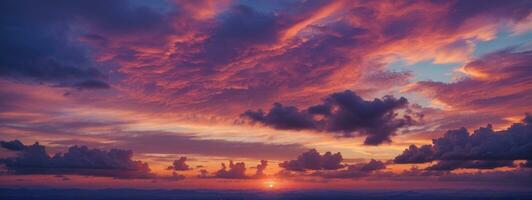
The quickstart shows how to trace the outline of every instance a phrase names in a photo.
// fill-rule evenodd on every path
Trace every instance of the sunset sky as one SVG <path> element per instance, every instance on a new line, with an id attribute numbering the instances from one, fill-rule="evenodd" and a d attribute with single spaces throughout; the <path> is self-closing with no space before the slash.
<path id="1" fill-rule="evenodd" d="M 245 0 L 143 1 L 107 0 L 73 1 L 1 0 L 0 9 L 0 187 L 105 188 L 177 189 L 184 188 L 221 189 L 365 189 L 500 188 L 515 189 L 532 188 L 532 0 L 462 0 L 355 1 L 283 0 L 263 1 Z"/>

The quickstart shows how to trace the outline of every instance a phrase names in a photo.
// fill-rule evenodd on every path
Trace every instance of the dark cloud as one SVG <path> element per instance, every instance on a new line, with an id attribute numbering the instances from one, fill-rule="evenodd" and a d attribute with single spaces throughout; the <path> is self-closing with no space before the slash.
<path id="1" fill-rule="evenodd" d="M 264 176 L 264 171 L 266 168 L 268 164 L 268 161 L 266 160 L 262 160 L 261 159 L 260 164 L 259 163 L 256 167 L 256 171 L 255 175 L 256 177 L 260 177 Z"/>
<path id="2" fill-rule="evenodd" d="M 375 171 L 381 170 L 386 168 L 386 164 L 381 161 L 380 161 L 372 159 L 369 162 L 365 163 L 360 163 L 352 165 L 347 165 L 347 168 L 343 170 L 329 171 L 319 171 L 312 174 L 313 175 L 322 177 L 327 178 L 356 178 L 365 177 L 370 175 Z"/>
<path id="3" fill-rule="evenodd" d="M 450 7 L 447 14 L 448 15 L 446 20 L 445 27 L 451 29 L 459 27 L 467 21 L 464 19 L 469 19 L 483 14 L 488 15 L 491 17 L 500 19 L 509 18 L 518 21 L 523 19 L 527 17 L 531 11 L 532 5 L 531 1 L 523 0 L 516 0 L 509 3 L 504 1 L 494 0 L 488 2 L 481 0 L 462 1 L 458 0 L 453 2 Z"/>
<path id="4" fill-rule="evenodd" d="M 225 163 L 221 163 L 222 168 L 217 171 L 210 176 L 208 170 L 202 169 L 200 171 L 199 178 L 211 178 L 234 179 L 244 179 L 261 178 L 265 176 L 264 171 L 268 165 L 268 161 L 262 159 L 256 167 L 256 173 L 249 176 L 245 174 L 247 169 L 244 162 L 237 162 L 229 161 L 228 167 Z"/>
<path id="5" fill-rule="evenodd" d="M 409 169 L 405 170 L 399 174 L 393 176 L 404 177 L 428 177 L 435 176 L 439 177 L 450 173 L 449 171 L 435 170 L 428 170 L 422 169 L 417 166 L 413 166 Z"/>
<path id="6" fill-rule="evenodd" d="M 276 16 L 272 13 L 263 13 L 249 6 L 241 4 L 242 5 L 235 5 L 217 17 L 216 24 L 209 33 L 209 36 L 204 43 L 199 44 L 177 43 L 182 48 L 193 48 L 199 51 L 189 52 L 186 53 L 186 59 L 180 60 L 176 65 L 181 67 L 191 66 L 203 68 L 204 75 L 213 73 L 212 68 L 229 63 L 246 51 L 250 51 L 254 45 L 260 44 L 271 43 L 277 40 L 277 32 L 279 28 L 276 20 Z"/>
<path id="7" fill-rule="evenodd" d="M 476 160 L 472 161 L 468 160 L 442 160 L 435 164 L 426 168 L 426 170 L 446 170 L 446 171 L 458 169 L 492 169 L 502 167 L 513 167 L 515 166 L 512 160 L 485 160 L 487 161 L 480 160 Z"/>
<path id="8" fill-rule="evenodd" d="M 358 168 L 363 171 L 372 171 L 376 170 L 385 169 L 386 167 L 385 163 L 382 163 L 384 162 L 372 159 L 367 163 L 360 166 L 362 167 Z M 351 167 L 350 165 L 349 167 Z"/>
<path id="9" fill-rule="evenodd" d="M 306 152 L 305 152 L 298 156 L 296 160 L 285 161 L 279 164 L 280 167 L 289 170 L 294 171 L 317 170 L 334 170 L 338 169 L 346 167 L 340 163 L 343 161 L 342 155 L 339 152 L 334 154 L 330 152 L 326 152 L 326 153 L 322 155 L 314 149 L 312 149 Z"/>
<path id="10" fill-rule="evenodd" d="M 74 84 L 73 87 L 80 89 L 109 89 L 110 87 L 110 85 L 103 81 L 97 80 L 88 80 L 80 82 Z"/>
<path id="11" fill-rule="evenodd" d="M 408 15 L 401 16 L 389 21 L 389 22 L 384 25 L 383 30 L 384 35 L 394 39 L 400 39 L 408 36 L 413 32 L 419 27 L 422 25 L 421 23 L 423 20 L 421 13 L 417 13 L 413 12 L 414 13 L 408 13 Z"/>
<path id="12" fill-rule="evenodd" d="M 198 178 L 207 178 L 209 177 L 209 173 L 206 169 L 202 169 L 199 171 Z"/>
<path id="13" fill-rule="evenodd" d="M 58 1 L 53 4 L 37 1 L 14 1 L 9 0 L 1 2 L 0 7 L 1 18 L 0 23 L 0 40 L 2 44 L 0 48 L 0 76 L 16 80 L 58 83 L 76 88 L 93 89 L 105 89 L 110 87 L 104 82 L 105 76 L 92 57 L 90 48 L 74 38 L 81 37 L 82 32 L 76 30 L 83 27 L 100 34 L 130 33 L 149 30 L 167 29 L 165 18 L 157 11 L 147 6 L 133 4 L 129 1 L 121 0 L 111 2 L 101 1 Z"/>
<path id="14" fill-rule="evenodd" d="M 25 149 L 26 149 L 26 147 L 23 143 L 18 140 L 14 140 L 12 141 L 0 141 L 0 146 L 3 148 L 13 151 L 21 151 Z"/>
<path id="15" fill-rule="evenodd" d="M 366 136 L 364 144 L 371 145 L 377 145 L 382 143 L 391 141 L 391 136 L 395 135 L 398 129 L 413 124 L 414 120 L 408 115 L 403 115 L 401 118 L 396 111 L 407 107 L 408 103 L 407 99 L 402 97 L 398 99 L 391 96 L 386 96 L 381 99 L 376 98 L 372 101 L 366 101 L 350 90 L 332 94 L 325 99 L 322 104 L 311 106 L 306 109 L 301 111 L 297 108 L 292 106 L 287 107 L 277 103 L 266 114 L 263 110 L 253 111 L 248 110 L 241 115 L 253 121 L 278 129 L 299 130 L 305 129 L 340 133 L 345 137 L 358 136 Z"/>
<path id="16" fill-rule="evenodd" d="M 190 170 L 191 168 L 185 163 L 187 159 L 187 157 L 180 157 L 179 159 L 174 161 L 172 166 L 170 166 L 166 169 L 171 170 L 181 171 Z"/>
<path id="17" fill-rule="evenodd" d="M 38 2 L 6 1 L 2 1 L 2 19 L 0 22 L 1 29 L 0 34 L 2 35 L 0 51 L 0 76 L 18 79 L 28 79 L 40 81 L 52 81 L 76 79 L 95 78 L 101 77 L 102 73 L 93 67 L 86 49 L 80 44 L 71 43 L 68 39 L 68 26 L 58 14 L 64 11 L 52 12 L 45 12 L 45 9 L 41 10 Z M 57 10 L 43 4 L 49 10 Z M 33 7 L 28 10 L 28 6 Z"/>
<path id="18" fill-rule="evenodd" d="M 482 169 L 499 167 L 504 166 L 513 166 L 510 161 L 517 160 L 528 160 L 532 159 L 532 116 L 527 114 L 521 123 L 515 123 L 507 129 L 499 131 L 494 131 L 490 125 L 476 130 L 471 134 L 464 128 L 447 131 L 443 137 L 434 139 L 432 145 L 425 145 L 420 148 L 415 146 L 411 146 L 393 160 L 397 163 L 419 163 L 428 162 L 436 160 L 440 161 L 439 163 L 429 168 L 436 169 L 476 168 Z M 441 161 L 450 161 L 448 162 L 441 162 Z"/>
<path id="19" fill-rule="evenodd" d="M 35 144 L 27 146 L 15 157 L 4 158 L 1 161 L 9 171 L 18 174 L 73 174 L 97 176 L 103 176 L 119 178 L 149 178 L 153 176 L 147 163 L 131 160 L 133 155 L 132 151 L 117 149 L 112 149 L 108 151 L 97 149 L 90 149 L 85 146 L 71 146 L 65 154 L 58 153 L 51 157 L 47 153 L 44 146 L 37 143 Z"/>
<path id="20" fill-rule="evenodd" d="M 423 163 L 433 161 L 433 157 L 434 151 L 432 146 L 430 145 L 424 145 L 418 148 L 418 147 L 414 145 L 410 145 L 408 149 L 405 149 L 403 153 L 394 158 L 394 162 L 397 163 Z"/>
<path id="21" fill-rule="evenodd" d="M 138 32 L 151 31 L 168 28 L 168 22 L 164 12 L 157 9 L 155 3 L 136 3 L 126 0 L 119 0 L 111 2 L 100 0 L 86 1 L 88 0 L 77 1 L 59 0 L 53 4 L 49 4 L 42 2 L 28 0 L 16 1 L 9 0 L 2 2 L 4 14 L 10 17 L 5 21 L 18 22 L 27 22 L 31 20 L 35 20 L 39 24 L 46 26 L 51 26 L 58 23 L 79 23 L 83 25 L 87 25 L 91 28 L 101 31 L 100 34 L 111 32 L 127 33 Z M 167 9 L 173 9 L 169 3 Z M 53 9 L 56 12 L 48 12 Z"/>
<path id="22" fill-rule="evenodd" d="M 218 178 L 237 179 L 243 179 L 247 178 L 246 173 L 245 175 L 246 169 L 245 164 L 246 163 L 242 162 L 233 163 L 233 161 L 229 161 L 229 168 L 228 170 L 225 164 L 226 163 L 222 163 L 222 168 L 215 173 L 214 177 Z"/>
<path id="23" fill-rule="evenodd" d="M 315 126 L 315 121 L 309 115 L 298 110 L 298 108 L 291 106 L 286 107 L 279 103 L 275 103 L 268 113 L 264 113 L 262 110 L 256 111 L 251 111 L 249 110 L 242 114 L 255 122 L 259 122 L 271 126 L 276 129 L 290 130 L 313 129 Z"/>
<path id="24" fill-rule="evenodd" d="M 277 32 L 278 28 L 273 13 L 262 13 L 247 5 L 237 5 L 232 8 L 221 16 L 222 23 L 220 25 L 216 30 L 211 39 L 216 40 L 216 42 L 223 42 L 227 45 L 231 45 L 237 43 L 241 45 L 247 45 L 255 43 L 273 42 L 277 37 Z"/>

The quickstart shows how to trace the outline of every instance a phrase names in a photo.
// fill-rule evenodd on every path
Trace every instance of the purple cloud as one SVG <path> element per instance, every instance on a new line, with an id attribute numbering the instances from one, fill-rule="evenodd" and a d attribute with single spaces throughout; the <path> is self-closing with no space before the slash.
<path id="1" fill-rule="evenodd" d="M 185 163 L 187 159 L 187 157 L 180 157 L 179 159 L 174 161 L 172 166 L 168 166 L 167 169 L 170 170 L 181 171 L 190 170 L 191 168 Z"/>
<path id="2" fill-rule="evenodd" d="M 381 99 L 375 99 L 372 101 L 366 101 L 350 90 L 329 95 L 321 104 L 311 106 L 304 110 L 300 111 L 297 107 L 289 106 L 287 107 L 277 103 L 266 114 L 263 110 L 253 111 L 249 110 L 241 115 L 251 120 L 251 122 L 257 122 L 277 129 L 300 130 L 312 130 L 339 133 L 346 137 L 359 136 L 366 136 L 364 144 L 369 145 L 377 145 L 391 141 L 391 136 L 395 135 L 398 129 L 412 125 L 415 121 L 408 115 L 403 115 L 401 119 L 396 111 L 406 108 L 408 104 L 407 99 L 403 98 L 397 99 L 391 96 L 386 96 Z M 322 117 L 317 120 L 316 117 Z"/>
<path id="3" fill-rule="evenodd" d="M 401 154 L 394 159 L 395 163 L 421 163 L 435 161 L 441 161 L 428 169 L 441 169 L 474 168 L 485 169 L 506 166 L 513 166 L 512 160 L 528 160 L 532 159 L 532 116 L 527 114 L 521 123 L 515 123 L 507 129 L 499 131 L 494 131 L 490 125 L 476 130 L 471 134 L 464 128 L 447 131 L 443 137 L 434 139 L 432 145 L 425 145 L 420 148 L 412 145 Z"/>
<path id="4" fill-rule="evenodd" d="M 474 161 L 466 160 L 467 161 L 459 160 L 442 160 L 435 164 L 426 168 L 426 170 L 442 170 L 446 171 L 458 169 L 492 169 L 502 167 L 515 167 L 515 166 L 512 160 L 472 160 Z"/>
<path id="5" fill-rule="evenodd" d="M 225 164 L 226 163 L 222 163 L 222 168 L 215 173 L 214 177 L 218 178 L 237 179 L 242 179 L 247 178 L 246 173 L 245 175 L 246 170 L 245 163 L 241 162 L 233 163 L 233 161 L 229 161 L 229 168 L 228 170 Z"/>
<path id="6" fill-rule="evenodd" d="M 334 154 L 330 152 L 326 152 L 326 153 L 322 155 L 314 149 L 308 150 L 310 151 L 305 152 L 298 156 L 296 160 L 285 161 L 279 164 L 280 167 L 292 171 L 318 170 L 334 170 L 338 169 L 346 167 L 340 163 L 343 161 L 342 155 L 339 152 Z"/>
<path id="7" fill-rule="evenodd" d="M 26 149 L 26 147 L 23 143 L 18 140 L 15 140 L 11 141 L 0 141 L 0 147 L 13 151 L 21 151 L 25 149 Z"/>
<path id="8" fill-rule="evenodd" d="M 71 146 L 65 154 L 58 153 L 51 157 L 47 153 L 44 146 L 37 143 L 35 144 L 27 146 L 23 149 L 19 151 L 18 156 L 6 158 L 0 160 L 6 167 L 9 171 L 18 174 L 74 174 L 96 176 L 103 176 L 119 178 L 150 178 L 154 176 L 150 171 L 148 164 L 140 161 L 131 160 L 133 155 L 132 151 L 117 149 L 112 149 L 108 151 L 97 149 L 90 149 L 85 146 Z"/>
<path id="9" fill-rule="evenodd" d="M 259 164 L 256 167 L 256 172 L 255 174 L 250 176 L 246 175 L 246 171 L 247 169 L 244 162 L 238 162 L 234 163 L 233 161 L 229 161 L 229 166 L 227 167 L 225 163 L 221 164 L 222 168 L 213 174 L 213 176 L 209 176 L 207 171 L 206 170 L 202 170 L 200 171 L 200 175 L 197 177 L 204 178 L 213 178 L 236 179 L 244 179 L 257 178 L 261 178 L 265 176 L 264 171 L 268 165 L 268 161 L 264 160 L 261 160 Z"/>
<path id="10" fill-rule="evenodd" d="M 352 165 L 347 165 L 347 168 L 343 170 L 329 171 L 319 171 L 312 174 L 312 175 L 327 178 L 357 178 L 364 177 L 372 175 L 375 171 L 378 171 L 386 168 L 386 164 L 381 161 L 380 161 L 372 159 L 369 162 L 365 163 L 360 163 Z"/>
<path id="11" fill-rule="evenodd" d="M 264 176 L 264 171 L 268 165 L 268 161 L 266 160 L 262 160 L 259 162 L 261 163 L 256 166 L 256 171 L 255 175 L 256 177 L 260 177 Z"/>

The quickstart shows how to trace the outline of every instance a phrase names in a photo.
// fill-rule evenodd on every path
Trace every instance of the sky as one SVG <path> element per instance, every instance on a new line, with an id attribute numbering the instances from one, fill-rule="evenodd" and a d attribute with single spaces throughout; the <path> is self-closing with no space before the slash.
<path id="1" fill-rule="evenodd" d="M 68 188 L 205 189 L 225 190 L 244 189 L 279 190 L 332 189 L 491 189 L 530 190 L 532 183 L 532 35 L 532 0 L 447 0 L 376 1 L 356 0 L 307 0 L 271 1 L 235 0 L 161 1 L 113 0 L 69 1 L 3 0 L 0 6 L 0 187 Z"/>

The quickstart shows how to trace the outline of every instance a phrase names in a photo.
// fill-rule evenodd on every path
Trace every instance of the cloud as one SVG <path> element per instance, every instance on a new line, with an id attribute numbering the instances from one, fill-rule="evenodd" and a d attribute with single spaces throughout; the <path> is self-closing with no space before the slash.
<path id="1" fill-rule="evenodd" d="M 87 80 L 85 81 L 79 82 L 74 84 L 73 86 L 76 88 L 81 89 L 109 89 L 110 87 L 110 85 L 103 81 L 97 80 Z"/>
<path id="2" fill-rule="evenodd" d="M 264 171 L 268 165 L 268 161 L 266 160 L 262 160 L 259 162 L 261 163 L 256 166 L 256 171 L 255 175 L 256 177 L 260 177 L 264 176 Z"/>
<path id="3" fill-rule="evenodd" d="M 26 147 L 23 143 L 18 140 L 14 140 L 12 141 L 0 141 L 0 146 L 3 148 L 13 151 L 21 151 L 25 149 L 26 149 Z"/>
<path id="4" fill-rule="evenodd" d="M 221 164 L 222 168 L 215 173 L 214 177 L 218 178 L 237 179 L 242 179 L 247 178 L 246 173 L 245 175 L 246 170 L 245 163 L 241 162 L 233 163 L 233 161 L 229 161 L 229 168 L 228 170 L 224 162 Z"/>
<path id="5" fill-rule="evenodd" d="M 430 81 L 419 81 L 405 91 L 418 92 L 443 104 L 457 111 L 467 111 L 482 114 L 488 113 L 503 118 L 513 117 L 532 110 L 532 107 L 529 102 L 532 97 L 530 78 L 532 74 L 527 66 L 532 65 L 532 51 L 528 50 L 523 51 L 519 51 L 520 47 L 514 47 L 487 54 L 466 64 L 459 70 L 466 75 L 465 77 L 449 83 Z"/>
<path id="6" fill-rule="evenodd" d="M 499 24 L 523 22 L 529 9 L 527 1 L 497 2 L 482 3 L 483 10 L 475 7 L 476 3 L 465 3 L 458 1 L 437 2 L 433 1 L 387 2 L 358 1 L 352 4 L 341 1 L 328 2 L 306 1 L 284 2 L 269 2 L 262 5 L 244 1 L 199 2 L 171 1 L 146 2 L 118 1 L 110 3 L 103 1 L 84 1 L 80 2 L 60 1 L 53 5 L 28 1 L 2 1 L 6 20 L 20 29 L 23 34 L 7 34 L 11 40 L 16 35 L 22 38 L 14 47 L 24 47 L 25 41 L 30 44 L 41 44 L 30 40 L 46 36 L 44 45 L 35 45 L 20 52 L 37 52 L 34 60 L 44 60 L 51 58 L 75 72 L 77 78 L 69 78 L 65 75 L 45 75 L 54 79 L 44 82 L 69 79 L 66 84 L 74 87 L 77 82 L 88 80 L 113 80 L 112 85 L 125 95 L 143 103 L 151 103 L 170 107 L 179 111 L 237 116 L 244 109 L 263 107 L 280 100 L 292 105 L 314 102 L 325 95 L 348 88 L 358 91 L 362 95 L 380 94 L 408 84 L 414 73 L 389 71 L 390 57 L 397 57 L 412 63 L 435 59 L 439 62 L 457 61 L 456 56 L 446 56 L 454 59 L 439 59 L 438 54 L 464 55 L 459 57 L 460 62 L 469 57 L 471 44 L 494 35 Z M 4 69 L 10 78 L 19 72 L 27 78 L 33 76 L 23 71 L 34 71 L 41 68 L 19 64 Z M 65 72 L 59 67 L 49 67 L 46 73 Z M 61 34 L 48 34 L 55 25 Z M 91 75 L 92 69 L 96 69 L 99 73 Z M 31 78 L 43 82 L 43 78 Z M 19 55 L 18 58 L 34 57 Z M 47 10 L 57 10 L 53 14 Z"/>
<path id="7" fill-rule="evenodd" d="M 520 166 L 526 168 L 532 168 L 532 160 L 527 160 L 526 162 L 521 164 Z"/>
<path id="8" fill-rule="evenodd" d="M 391 96 L 386 96 L 381 99 L 375 99 L 372 101 L 366 101 L 350 90 L 338 93 L 333 93 L 323 100 L 323 103 L 312 106 L 300 111 L 297 107 L 290 106 L 286 107 L 278 103 L 266 113 L 262 110 L 254 111 L 249 110 L 241 115 L 253 121 L 278 129 L 299 130 L 305 130 L 303 129 L 340 133 L 344 136 L 348 137 L 355 136 L 366 136 L 364 144 L 369 145 L 378 145 L 382 143 L 391 141 L 391 136 L 395 135 L 398 129 L 414 124 L 413 118 L 406 114 L 401 117 L 396 111 L 406 108 L 408 104 L 407 99 L 403 98 L 397 99 Z"/>
<path id="9" fill-rule="evenodd" d="M 247 169 L 244 162 L 234 162 L 230 159 L 228 167 L 225 163 L 221 163 L 222 168 L 218 170 L 211 175 L 210 175 L 208 171 L 204 169 L 201 169 L 198 178 L 211 178 L 234 179 L 246 179 L 261 178 L 265 177 L 264 170 L 266 169 L 268 161 L 262 159 L 256 167 L 256 173 L 253 175 L 247 175 L 246 172 Z"/>
<path id="10" fill-rule="evenodd" d="M 419 148 L 413 145 L 408 148 L 394 159 L 395 163 L 421 163 L 435 161 L 441 161 L 427 169 L 441 169 L 474 168 L 485 169 L 506 166 L 513 166 L 512 160 L 530 160 L 532 157 L 532 134 L 532 116 L 527 114 L 521 123 L 515 123 L 507 129 L 498 131 L 494 131 L 490 125 L 477 129 L 471 134 L 464 128 L 447 131 L 443 137 L 434 139 L 432 145 L 425 145 Z"/>
<path id="11" fill-rule="evenodd" d="M 372 159 L 369 162 L 365 163 L 360 163 L 352 165 L 347 165 L 347 168 L 343 170 L 329 171 L 319 171 L 312 174 L 312 175 L 327 178 L 359 178 L 369 176 L 373 174 L 373 172 L 381 170 L 386 168 L 386 164 L 381 161 L 380 161 Z"/>
<path id="12" fill-rule="evenodd" d="M 463 24 L 465 24 L 466 19 L 468 19 L 484 15 L 488 15 L 492 17 L 501 19 L 508 18 L 516 20 L 520 20 L 525 18 L 530 12 L 531 3 L 523 0 L 518 0 L 509 4 L 504 3 L 504 1 L 491 1 L 487 3 L 481 0 L 474 0 L 465 2 L 461 1 L 454 1 L 451 5 L 447 14 L 448 19 L 444 25 L 448 28 L 458 27 Z"/>
<path id="13" fill-rule="evenodd" d="M 131 160 L 133 155 L 132 151 L 117 149 L 112 149 L 108 151 L 97 149 L 90 149 L 85 146 L 71 146 L 65 154 L 58 153 L 51 157 L 47 153 L 44 146 L 38 143 L 23 148 L 16 157 L 2 158 L 1 163 L 5 164 L 8 171 L 18 174 L 72 174 L 96 176 L 102 176 L 120 178 L 149 178 L 154 176 L 150 171 L 148 164 L 140 161 Z"/>
<path id="14" fill-rule="evenodd" d="M 298 156 L 296 160 L 285 161 L 279 164 L 280 167 L 291 171 L 319 170 L 334 170 L 338 169 L 346 167 L 340 163 L 343 161 L 342 155 L 339 152 L 334 154 L 330 152 L 326 152 L 326 153 L 322 155 L 314 149 L 312 149 L 306 152 L 305 152 Z"/>
<path id="15" fill-rule="evenodd" d="M 414 165 L 409 169 L 403 171 L 399 174 L 393 176 L 402 177 L 422 177 L 422 178 L 434 176 L 440 177 L 450 173 L 452 172 L 440 170 L 428 170 L 422 169 Z"/>
<path id="16" fill-rule="evenodd" d="M 209 174 L 207 170 L 206 169 L 202 169 L 198 172 L 201 172 L 198 174 L 198 178 L 208 178 L 209 176 Z"/>
<path id="17" fill-rule="evenodd" d="M 170 170 L 181 171 L 190 170 L 191 168 L 185 163 L 187 159 L 187 157 L 180 157 L 179 159 L 174 161 L 172 166 L 168 166 L 167 169 Z"/>
<path id="18" fill-rule="evenodd" d="M 205 112 L 236 116 L 244 109 L 266 106 L 280 99 L 291 104 L 304 101 L 313 102 L 332 92 L 350 88 L 362 94 L 378 94 L 408 84 L 411 73 L 390 71 L 387 67 L 391 55 L 413 62 L 435 59 L 440 52 L 470 56 L 466 45 L 488 37 L 501 24 L 523 22 L 530 10 L 527 1 L 475 3 L 456 1 L 437 2 L 433 1 L 385 2 L 358 1 L 352 4 L 341 1 L 328 2 L 306 1 L 284 2 L 269 2 L 262 6 L 246 1 L 198 2 L 174 1 L 142 2 L 119 0 L 111 3 L 103 1 L 60 1 L 52 5 L 41 2 L 23 1 L 2 1 L 3 26 L 2 38 L 10 38 L 2 43 L 1 74 L 10 79 L 30 79 L 36 82 L 64 83 L 75 88 L 77 83 L 89 80 L 113 80 L 112 84 L 134 100 L 168 106 L 180 111 Z"/>
<path id="19" fill-rule="evenodd" d="M 492 169 L 502 167 L 513 167 L 515 166 L 512 160 L 489 160 L 485 161 L 481 160 L 479 161 L 475 160 L 473 161 L 465 160 L 467 161 L 459 160 L 442 160 L 435 164 L 426 168 L 426 170 L 444 170 L 446 171 L 458 169 Z"/>
<path id="20" fill-rule="evenodd" d="M 220 23 L 213 32 L 211 36 L 205 41 L 205 51 L 206 63 L 223 64 L 228 62 L 233 58 L 241 54 L 241 51 L 249 48 L 256 44 L 267 43 L 271 43 L 277 39 L 278 24 L 273 13 L 262 13 L 247 5 L 240 4 L 233 6 L 220 16 Z"/>
<path id="21" fill-rule="evenodd" d="M 95 39 L 104 40 L 109 36 L 116 35 L 126 38 L 125 34 L 138 34 L 148 32 L 167 32 L 171 29 L 165 16 L 152 5 L 121 0 L 111 2 L 99 1 L 58 1 L 53 4 L 24 0 L 22 1 L 5 1 L 1 3 L 2 10 L 1 15 L 3 20 L 0 24 L 3 28 L 0 51 L 0 77 L 19 81 L 57 84 L 68 87 L 87 89 L 106 89 L 110 87 L 106 81 L 109 69 L 103 68 L 109 64 L 101 62 L 97 59 L 97 52 L 87 44 Z M 88 35 L 93 37 L 83 37 Z"/>
<path id="22" fill-rule="evenodd" d="M 262 110 L 256 111 L 251 111 L 249 110 L 242 114 L 252 120 L 252 122 L 259 122 L 271 126 L 276 129 L 288 130 L 292 130 L 313 129 L 315 126 L 314 121 L 311 116 L 305 113 L 301 113 L 296 107 L 290 106 L 286 107 L 279 103 L 275 103 L 268 113 L 264 113 Z"/>
<path id="23" fill-rule="evenodd" d="M 386 167 L 385 163 L 382 163 L 384 162 L 372 159 L 369 162 L 360 166 L 359 169 L 363 171 L 371 171 L 385 169 Z"/>
<path id="24" fill-rule="evenodd" d="M 60 4 L 68 4 L 67 1 L 52 5 L 41 2 L 21 1 L 6 1 L 2 3 L 2 21 L 0 25 L 7 28 L 2 29 L 2 45 L 0 48 L 0 76 L 6 78 L 18 80 L 54 83 L 60 83 L 64 85 L 71 85 L 75 82 L 80 80 L 95 79 L 103 79 L 104 75 L 96 66 L 89 54 L 89 49 L 80 43 L 71 40 L 71 28 L 67 21 L 76 18 L 75 11 L 71 10 L 69 5 L 60 9 L 55 8 Z M 55 10 L 55 12 L 46 12 L 50 10 Z"/>
<path id="25" fill-rule="evenodd" d="M 424 145 L 418 148 L 418 147 L 414 145 L 410 145 L 408 149 L 405 149 L 403 153 L 394 158 L 394 162 L 397 163 L 422 163 L 429 162 L 433 161 L 433 157 L 434 151 L 432 146 L 430 145 Z"/>

